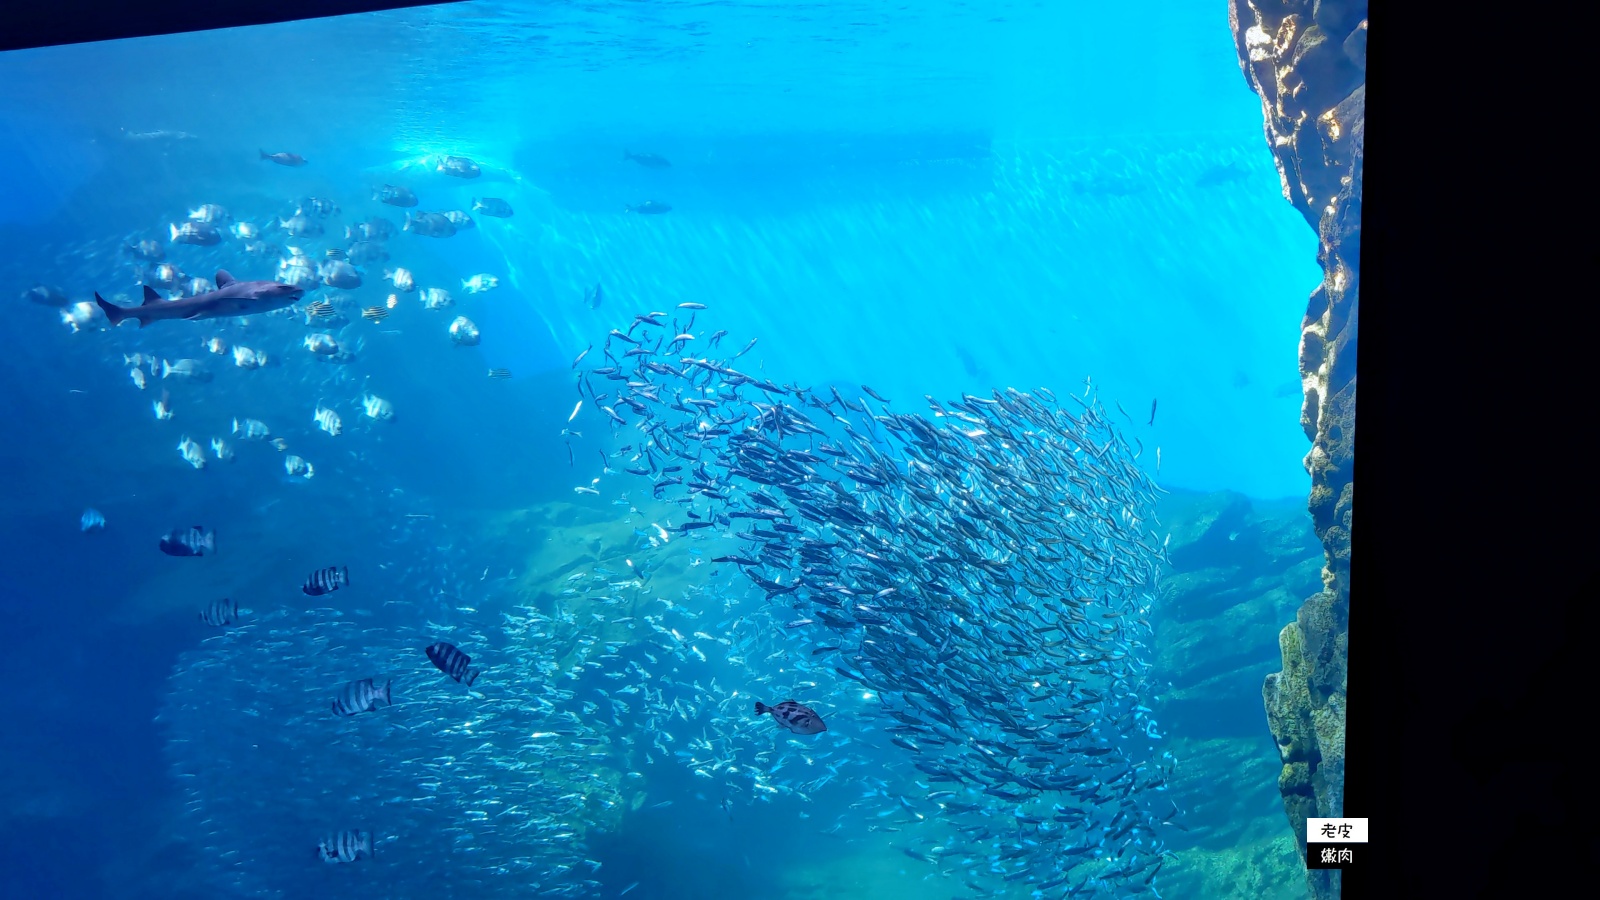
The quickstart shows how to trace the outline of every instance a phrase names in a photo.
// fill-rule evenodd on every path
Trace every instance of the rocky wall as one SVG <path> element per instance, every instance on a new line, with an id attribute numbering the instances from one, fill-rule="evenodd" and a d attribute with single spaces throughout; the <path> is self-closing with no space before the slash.
<path id="1" fill-rule="evenodd" d="M 1312 446 L 1304 461 L 1312 480 L 1308 507 L 1325 554 L 1321 586 L 1279 635 L 1283 669 L 1267 677 L 1263 689 L 1267 718 L 1283 764 L 1279 786 L 1291 828 L 1303 848 L 1306 818 L 1342 816 L 1343 799 L 1350 548 L 1352 522 L 1361 193 L 1363 157 L 1367 5 L 1363 0 L 1229 0 L 1229 13 L 1242 73 L 1262 104 L 1265 135 L 1280 174 L 1284 196 L 1318 233 L 1324 281 L 1312 292 L 1302 327 L 1299 361 L 1305 397 L 1300 421 Z M 1333 870 L 1310 870 L 1307 877 L 1313 899 L 1328 900 L 1339 896 L 1339 879 Z"/>

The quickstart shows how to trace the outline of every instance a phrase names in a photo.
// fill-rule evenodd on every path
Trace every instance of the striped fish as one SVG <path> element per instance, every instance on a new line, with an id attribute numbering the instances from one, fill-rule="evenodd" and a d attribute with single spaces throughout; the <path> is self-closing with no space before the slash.
<path id="1" fill-rule="evenodd" d="M 318 844 L 318 855 L 325 862 L 332 864 L 353 862 L 363 857 L 371 857 L 373 853 L 371 833 L 366 831 L 344 830 L 323 838 Z"/>
<path id="2" fill-rule="evenodd" d="M 348 567 L 330 566 L 311 573 L 303 586 L 303 592 L 308 595 L 318 596 L 330 593 L 344 586 L 349 586 Z"/>
<path id="3" fill-rule="evenodd" d="M 217 627 L 227 626 L 235 622 L 239 617 L 239 610 L 236 601 L 225 599 L 213 601 L 200 611 L 199 617 L 205 624 Z"/>
<path id="4" fill-rule="evenodd" d="M 389 315 L 388 311 L 384 306 L 378 305 L 374 305 L 363 310 L 362 317 L 374 323 L 380 322 Z"/>
<path id="5" fill-rule="evenodd" d="M 215 536 L 213 531 L 207 530 L 198 524 L 186 529 L 175 529 L 160 539 L 159 547 L 163 553 L 173 556 L 203 556 L 215 552 Z"/>
<path id="6" fill-rule="evenodd" d="M 425 652 L 434 665 L 457 682 L 462 682 L 465 675 L 465 683 L 470 687 L 480 672 L 475 669 L 469 669 L 471 658 L 453 645 L 445 642 L 440 642 L 426 648 Z"/>
<path id="7" fill-rule="evenodd" d="M 332 304 L 324 300 L 317 300 L 307 306 L 306 311 L 310 316 L 321 318 L 328 317 L 333 314 L 333 309 Z"/>
<path id="8" fill-rule="evenodd" d="M 332 702 L 332 708 L 335 713 L 342 716 L 353 716 L 364 712 L 375 711 L 380 700 L 386 705 L 392 705 L 390 690 L 393 682 L 387 680 L 383 689 L 376 688 L 374 679 L 368 678 L 349 682 L 342 687 Z"/>

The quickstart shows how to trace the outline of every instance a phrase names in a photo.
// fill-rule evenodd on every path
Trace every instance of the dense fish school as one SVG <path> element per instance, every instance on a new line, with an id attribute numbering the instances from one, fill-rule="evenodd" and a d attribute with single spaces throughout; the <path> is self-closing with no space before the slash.
<path id="1" fill-rule="evenodd" d="M 576 502 L 606 508 L 633 526 L 634 541 L 572 566 L 564 581 L 528 590 L 500 557 L 454 542 L 444 524 L 396 499 L 394 509 L 363 508 L 350 514 L 391 522 L 378 563 L 327 559 L 280 577 L 281 603 L 195 598 L 210 636 L 180 657 L 160 719 L 206 878 L 231 895 L 290 898 L 359 890 L 361 896 L 606 897 L 592 839 L 634 811 L 673 804 L 648 792 L 664 768 L 689 780 L 698 799 L 732 819 L 755 803 L 810 822 L 816 832 L 892 854 L 941 897 L 1157 897 L 1167 829 L 1183 827 L 1166 791 L 1175 764 L 1150 713 L 1150 618 L 1166 547 L 1153 511 L 1159 489 L 1095 395 L 1008 388 L 944 399 L 781 383 L 746 359 L 758 338 L 704 327 L 716 304 L 685 301 L 669 311 L 641 312 L 571 349 L 576 405 L 549 433 L 567 446 Z M 404 247 L 476 233 L 466 210 L 420 211 L 413 188 L 388 183 L 356 205 L 408 209 L 401 227 L 377 215 L 339 228 L 340 204 L 306 197 L 246 221 L 208 203 L 169 228 L 175 253 L 216 273 L 216 284 L 183 273 L 154 240 L 127 241 L 147 302 L 66 305 L 61 320 L 76 332 L 130 317 L 155 327 L 113 332 L 134 392 L 163 381 L 151 428 L 191 410 L 200 393 L 266 367 L 297 366 L 306 423 L 323 433 L 298 453 L 248 406 L 173 431 L 186 478 L 207 479 L 207 463 L 268 457 L 277 479 L 303 485 L 319 460 L 395 418 L 367 367 L 367 335 L 397 333 L 427 315 L 440 353 L 463 353 L 494 335 L 444 309 L 517 290 L 512 277 L 464 271 L 458 288 L 418 283 Z M 229 565 L 208 525 L 144 538 L 181 566 Z M 452 180 L 479 178 L 478 162 L 446 155 L 431 170 Z M 506 199 L 473 199 L 488 231 L 514 215 Z M 278 260 L 278 281 L 235 281 L 251 257 Z M 302 166 L 301 156 L 260 151 L 263 174 Z M 653 200 L 624 207 L 631 213 L 666 214 L 672 206 Z M 598 282 L 572 303 L 602 308 Z M 641 152 L 624 160 L 662 170 L 666 160 Z M 104 529 L 105 517 L 89 509 L 80 528 Z"/>

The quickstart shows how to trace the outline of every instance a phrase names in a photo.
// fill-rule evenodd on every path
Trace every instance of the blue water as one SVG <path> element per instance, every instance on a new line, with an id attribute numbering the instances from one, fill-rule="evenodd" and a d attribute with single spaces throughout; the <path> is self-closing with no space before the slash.
<path id="1" fill-rule="evenodd" d="M 446 626 L 493 638 L 486 657 L 517 652 L 502 620 L 522 604 L 553 616 L 568 574 L 651 556 L 647 484 L 603 473 L 599 458 L 626 442 L 589 403 L 571 426 L 573 357 L 639 313 L 704 302 L 700 329 L 727 329 L 726 353 L 759 338 L 740 368 L 778 383 L 914 398 L 1014 388 L 1097 395 L 1161 486 L 1274 498 L 1304 496 L 1296 348 L 1304 298 L 1318 281 L 1314 235 L 1281 196 L 1255 96 L 1244 86 L 1221 5 L 988 4 L 664 3 L 482 3 L 0 55 L 0 298 L 8 315 L 0 366 L 7 597 L 0 711 L 9 726 L 0 765 L 0 857 L 15 897 L 396 896 L 451 896 L 486 877 L 446 832 L 476 788 L 426 813 L 394 813 L 375 862 L 401 857 L 392 881 L 314 862 L 309 827 L 333 829 L 415 786 L 443 738 L 398 736 L 374 718 L 326 732 L 298 716 L 323 709 L 335 673 L 406 667 L 406 650 Z M 504 197 L 517 211 L 441 241 L 398 232 L 351 298 L 357 308 L 385 302 L 384 268 L 399 264 L 457 296 L 452 310 L 425 311 L 410 296 L 380 325 L 354 320 L 339 334 L 360 349 L 350 367 L 314 362 L 299 344 L 304 321 L 69 328 L 57 310 L 16 298 L 33 283 L 59 284 L 73 301 L 138 291 L 125 241 L 157 237 L 188 276 L 276 277 L 278 257 L 167 243 L 167 227 L 204 202 L 263 224 L 311 195 L 340 203 L 324 240 L 269 239 L 319 256 L 345 224 L 403 212 L 370 200 L 380 183 L 411 185 L 427 210 L 469 209 L 472 197 Z M 740 796 L 731 815 L 692 769 L 652 768 L 638 809 L 614 741 L 648 742 L 660 722 L 622 718 L 606 728 L 608 777 L 582 812 L 598 896 L 663 897 L 966 896 L 894 849 L 818 836 L 819 825 L 852 821 L 865 784 L 843 775 L 800 801 Z M 174 450 L 182 435 L 206 444 L 242 417 L 262 419 L 317 468 L 313 480 L 290 479 L 272 447 L 233 440 L 238 459 L 193 470 Z M 661 581 L 707 607 L 697 629 L 737 640 L 724 589 L 686 556 L 660 551 Z M 214 382 L 133 384 L 124 354 L 207 359 Z M 426 668 L 395 678 L 422 709 L 483 716 Z M 154 551 L 159 535 L 194 522 L 218 530 L 216 558 L 178 561 Z M 201 604 L 227 594 L 272 620 L 221 637 L 195 619 Z M 310 602 L 296 590 L 307 572 L 332 563 L 361 571 L 346 597 Z M 787 871 L 833 860 L 870 874 L 811 895 Z M 200 347 L 211 336 L 266 351 L 277 364 L 247 373 Z M 486 728 L 509 753 L 524 739 L 528 699 L 518 694 Z M 473 157 L 484 175 L 467 182 L 432 171 L 440 153 Z M 467 314 L 484 333 L 478 347 L 452 347 L 444 326 Z M 392 423 L 363 417 L 358 400 L 368 390 L 395 404 Z M 346 426 L 338 438 L 317 431 L 311 410 L 334 403 Z M 552 800 L 504 770 L 507 793 L 532 806 Z M 258 150 L 292 150 L 311 161 L 297 170 L 259 161 Z M 498 275 L 498 289 L 473 297 L 457 286 L 477 272 Z M 512 838 L 479 837 L 479 856 L 512 855 Z M 668 157 L 661 171 L 622 160 L 627 149 Z M 84 507 L 105 513 L 104 532 L 79 532 Z M 648 198 L 674 207 L 658 217 L 623 212 Z M 175 418 L 158 422 L 150 406 L 167 386 Z M 835 750 L 892 760 L 892 746 Z M 562 427 L 583 431 L 570 466 Z M 847 734 L 858 713 L 842 711 L 829 732 Z M 582 299 L 596 281 L 605 287 L 599 310 Z M 573 492 L 599 477 L 602 497 Z M 331 669 L 329 644 L 352 654 Z"/>

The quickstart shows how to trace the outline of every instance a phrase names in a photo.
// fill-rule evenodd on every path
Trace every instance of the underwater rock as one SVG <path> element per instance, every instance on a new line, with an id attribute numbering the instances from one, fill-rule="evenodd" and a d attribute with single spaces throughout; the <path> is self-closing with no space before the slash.
<path id="1" fill-rule="evenodd" d="M 1311 296 L 1303 323 L 1300 364 L 1306 387 L 1301 423 L 1313 445 L 1304 463 L 1313 480 L 1308 506 L 1325 553 L 1324 588 L 1304 603 L 1296 620 L 1281 632 L 1282 672 L 1268 677 L 1262 692 L 1284 767 L 1279 787 L 1293 832 L 1303 851 L 1305 818 L 1342 816 L 1349 555 L 1352 511 L 1356 333 L 1358 314 L 1361 183 L 1363 163 L 1365 51 L 1368 4 L 1362 0 L 1230 0 L 1229 16 L 1242 71 L 1249 86 L 1261 98 L 1267 142 L 1280 172 L 1284 195 L 1318 233 L 1324 281 Z M 1312 900 L 1338 897 L 1341 883 L 1334 869 L 1306 873 Z"/>
<path id="2" fill-rule="evenodd" d="M 1309 592 L 1320 590 L 1321 549 L 1299 503 L 1269 502 L 1258 506 L 1234 491 L 1197 495 L 1177 490 L 1162 501 L 1161 517 L 1173 536 L 1171 569 L 1162 579 L 1163 593 L 1156 646 L 1157 680 L 1172 686 L 1162 699 L 1162 719 L 1175 734 L 1203 734 L 1254 740 L 1259 733 L 1260 718 L 1239 712 L 1250 708 L 1264 678 L 1276 665 L 1275 640 L 1283 622 Z M 1176 552 L 1181 542 L 1185 549 L 1212 546 L 1211 554 Z"/>

